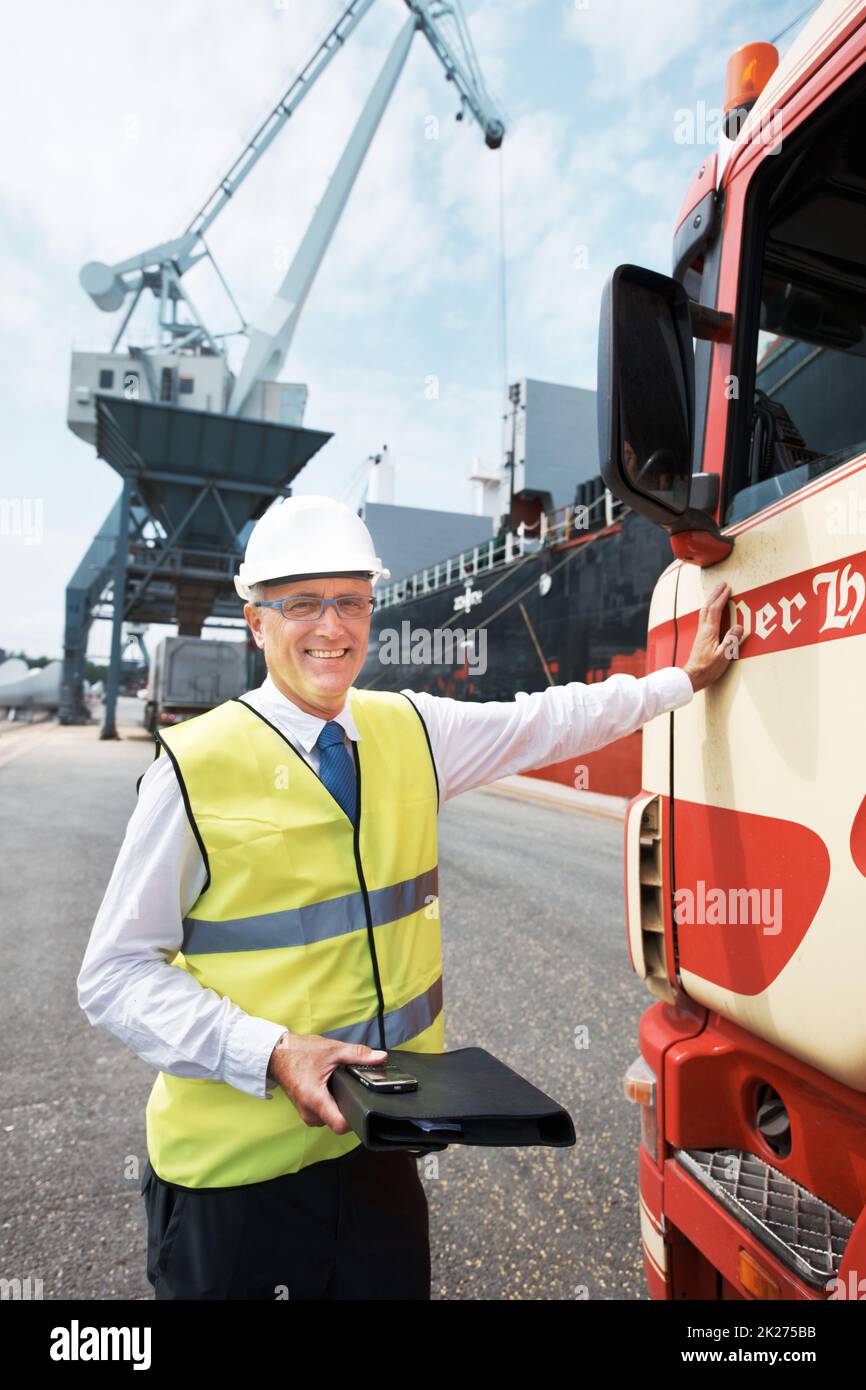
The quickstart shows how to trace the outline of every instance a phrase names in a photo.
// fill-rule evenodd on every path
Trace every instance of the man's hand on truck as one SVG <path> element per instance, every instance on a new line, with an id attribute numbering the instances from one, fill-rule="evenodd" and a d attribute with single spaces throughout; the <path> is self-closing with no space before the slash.
<path id="1" fill-rule="evenodd" d="M 730 627 L 723 638 L 719 637 L 722 616 L 731 593 L 730 585 L 720 582 L 712 592 L 700 612 L 698 630 L 685 669 L 696 692 L 713 683 L 728 669 L 729 662 L 737 656 L 743 636 L 743 625 L 737 624 Z"/>

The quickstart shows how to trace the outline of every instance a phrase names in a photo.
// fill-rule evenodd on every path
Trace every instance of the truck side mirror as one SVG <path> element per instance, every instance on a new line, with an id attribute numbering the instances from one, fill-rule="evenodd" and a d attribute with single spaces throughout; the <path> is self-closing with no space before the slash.
<path id="1" fill-rule="evenodd" d="M 600 315 L 598 381 L 599 439 L 602 477 L 613 493 L 663 526 L 682 516 L 688 507 L 694 422 L 693 352 L 687 294 L 679 283 L 666 276 L 625 264 L 614 271 L 604 289 Z"/>
<path id="2" fill-rule="evenodd" d="M 713 516 L 705 509 L 715 489 L 697 482 L 692 496 L 692 463 L 694 439 L 694 364 L 692 312 L 688 296 L 679 281 L 630 264 L 616 268 L 604 288 L 600 311 L 597 408 L 601 474 L 608 489 L 624 503 L 670 533 L 676 555 L 709 564 L 729 553 L 732 543 L 721 536 Z"/>

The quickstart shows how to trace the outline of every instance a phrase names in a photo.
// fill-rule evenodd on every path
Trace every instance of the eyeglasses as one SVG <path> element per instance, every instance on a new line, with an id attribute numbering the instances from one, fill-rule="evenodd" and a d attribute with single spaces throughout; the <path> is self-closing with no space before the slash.
<path id="1" fill-rule="evenodd" d="M 375 603 L 375 596 L 351 594 L 331 598 L 313 594 L 314 595 L 293 595 L 281 599 L 266 601 L 256 601 L 254 606 L 280 609 L 283 617 L 294 620 L 316 620 L 322 616 L 327 606 L 333 606 L 340 617 L 346 619 L 359 619 L 369 617 L 372 613 Z"/>

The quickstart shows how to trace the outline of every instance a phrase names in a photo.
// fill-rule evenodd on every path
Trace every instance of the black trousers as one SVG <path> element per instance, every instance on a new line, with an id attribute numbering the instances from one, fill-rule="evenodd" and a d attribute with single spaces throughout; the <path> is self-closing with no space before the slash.
<path id="1" fill-rule="evenodd" d="M 347 1154 L 307 1166 L 296 1173 L 241 1187 L 194 1189 L 163 1182 L 147 1161 L 141 1185 L 148 1221 L 147 1275 L 158 1299 L 356 1300 L 371 1299 L 430 1299 L 429 1208 L 414 1156 L 408 1152 L 372 1153 L 361 1144 Z"/>

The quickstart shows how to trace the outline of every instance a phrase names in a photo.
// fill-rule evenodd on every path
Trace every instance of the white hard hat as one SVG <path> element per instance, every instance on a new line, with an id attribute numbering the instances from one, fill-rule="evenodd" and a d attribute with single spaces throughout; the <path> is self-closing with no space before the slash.
<path id="1" fill-rule="evenodd" d="M 328 496 L 303 495 L 288 498 L 270 508 L 254 527 L 247 544 L 244 560 L 234 580 L 235 589 L 242 600 L 251 601 L 250 585 L 291 577 L 339 575 L 354 572 L 368 572 L 374 585 L 379 577 L 390 578 L 390 571 L 382 566 L 369 532 L 361 518 L 346 505 Z"/>

